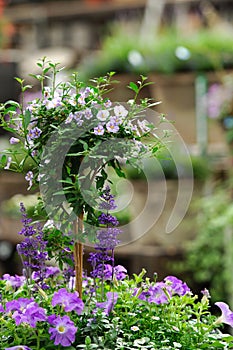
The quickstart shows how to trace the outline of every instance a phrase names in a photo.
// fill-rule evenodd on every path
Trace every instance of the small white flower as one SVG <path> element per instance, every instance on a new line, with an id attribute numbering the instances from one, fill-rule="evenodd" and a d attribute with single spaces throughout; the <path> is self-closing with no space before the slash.
<path id="1" fill-rule="evenodd" d="M 126 117 L 128 115 L 128 111 L 127 110 L 124 106 L 120 105 L 118 105 L 114 107 L 114 110 L 115 116 L 120 117 Z"/>
<path id="2" fill-rule="evenodd" d="M 177 349 L 178 349 L 182 348 L 182 344 L 175 342 L 173 342 L 174 347 Z"/>
<path id="3" fill-rule="evenodd" d="M 99 119 L 100 121 L 104 121 L 109 117 L 109 113 L 110 114 L 108 110 L 100 110 L 99 112 L 98 110 L 97 117 L 96 115 L 97 119 Z"/>
<path id="4" fill-rule="evenodd" d="M 33 173 L 32 171 L 28 171 L 25 177 L 25 179 L 29 182 L 29 186 L 27 190 L 30 190 L 31 186 L 32 188 L 34 174 Z"/>
<path id="5" fill-rule="evenodd" d="M 7 163 L 5 167 L 4 168 L 5 170 L 9 170 L 12 160 L 12 157 L 8 157 L 7 159 Z"/>
<path id="6" fill-rule="evenodd" d="M 130 329 L 135 332 L 139 330 L 139 327 L 137 326 L 131 326 L 131 328 Z"/>

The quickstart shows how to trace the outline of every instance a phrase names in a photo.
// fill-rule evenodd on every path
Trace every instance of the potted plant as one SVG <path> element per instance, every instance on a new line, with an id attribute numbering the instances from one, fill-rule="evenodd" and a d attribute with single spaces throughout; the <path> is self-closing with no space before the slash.
<path id="1" fill-rule="evenodd" d="M 199 348 L 226 349 L 232 347 L 232 336 L 221 332 L 219 326 L 223 323 L 232 326 L 232 312 L 224 302 L 216 303 L 222 312 L 217 318 L 209 311 L 209 294 L 205 290 L 200 302 L 185 283 L 173 276 L 168 276 L 159 283 L 155 275 L 153 280 L 144 277 L 145 270 L 129 279 L 125 267 L 114 264 L 114 250 L 120 239 L 121 231 L 114 213 L 116 203 L 110 187 L 111 181 L 106 170 L 107 165 L 115 170 L 117 176 L 125 176 L 118 158 L 124 157 L 136 167 L 141 156 L 156 155 L 161 146 L 161 139 L 152 134 L 153 126 L 144 121 L 142 125 L 139 120 L 148 104 L 137 105 L 134 99 L 125 106 L 119 103 L 113 104 L 103 96 L 110 77 L 98 78 L 93 85 L 87 86 L 79 81 L 76 74 L 67 82 L 56 85 L 56 77 L 59 67 L 45 58 L 37 62 L 43 72 L 36 77 L 41 83 L 41 97 L 26 105 L 10 101 L 1 106 L 1 125 L 15 134 L 11 142 L 17 143 L 18 149 L 11 153 L 13 166 L 24 172 L 23 162 L 28 158 L 32 159 L 32 165 L 25 175 L 29 189 L 40 185 L 40 205 L 45 208 L 47 223 L 43 225 L 28 218 L 24 205 L 20 204 L 23 227 L 19 234 L 25 239 L 16 246 L 24 267 L 22 276 L 4 275 L 0 282 L 1 290 L 0 312 L 1 316 L 1 331 L 0 340 L 1 348 L 7 350 L 26 349 L 38 350 L 59 348 L 76 349 L 175 349 L 195 349 Z M 96 251 L 90 254 L 91 276 L 86 276 L 83 267 L 83 243 L 95 246 Z M 133 83 L 129 85 L 135 92 L 136 96 L 145 83 L 145 77 L 137 85 Z M 24 161 L 18 164 L 14 157 L 18 151 L 25 154 Z M 52 72 L 52 84 L 49 88 L 45 84 L 45 78 L 50 77 Z M 2 156 L 1 163 L 4 168 L 8 156 Z M 23 92 L 29 88 L 19 79 Z"/>
<path id="2" fill-rule="evenodd" d="M 154 39 L 150 34 L 149 41 L 146 37 L 141 39 L 139 30 L 135 29 L 131 30 L 124 28 L 114 27 L 111 34 L 105 38 L 100 49 L 97 54 L 85 59 L 79 66 L 79 70 L 84 78 L 88 79 L 110 71 L 115 71 L 118 75 L 120 81 L 126 79 L 125 74 L 131 75 L 135 82 L 138 73 L 147 75 L 154 84 L 150 85 L 148 93 L 158 101 L 162 101 L 162 105 L 158 106 L 158 111 L 167 115 L 169 119 L 175 122 L 177 129 L 188 144 L 193 144 L 197 143 L 196 109 L 196 87 L 197 82 L 196 77 L 201 76 L 204 80 L 204 89 L 206 90 L 209 84 L 220 81 L 222 74 L 222 70 L 232 69 L 233 61 L 233 54 L 232 50 L 233 44 L 232 38 L 229 32 L 212 28 L 201 28 L 186 35 L 185 30 L 182 32 L 174 28 L 170 28 L 164 29 L 154 35 Z M 211 124 L 208 128 L 208 140 L 212 143 L 223 143 L 223 136 L 217 127 Z M 188 117 L 190 127 L 189 130 L 184 129 L 185 121 Z M 124 92 L 121 97 L 124 102 L 124 96 L 128 96 Z"/>

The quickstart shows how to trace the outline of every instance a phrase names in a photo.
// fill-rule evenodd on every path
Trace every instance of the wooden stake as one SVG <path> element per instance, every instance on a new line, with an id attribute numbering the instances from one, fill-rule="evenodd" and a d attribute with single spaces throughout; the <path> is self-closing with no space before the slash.
<path id="1" fill-rule="evenodd" d="M 78 218 L 78 220 L 75 220 L 74 223 L 75 246 L 74 244 L 74 253 L 75 273 L 75 288 L 78 293 L 79 293 L 79 297 L 82 298 L 82 284 L 83 264 L 83 244 L 78 241 L 77 239 L 77 235 L 81 232 L 83 232 L 83 213 L 81 213 Z"/>

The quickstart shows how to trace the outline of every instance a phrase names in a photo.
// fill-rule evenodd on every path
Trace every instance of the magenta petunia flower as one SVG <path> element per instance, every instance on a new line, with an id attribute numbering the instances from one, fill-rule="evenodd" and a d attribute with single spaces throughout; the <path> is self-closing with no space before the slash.
<path id="1" fill-rule="evenodd" d="M 54 315 L 52 315 L 48 317 L 48 321 L 53 327 L 49 327 L 49 334 L 51 335 L 50 339 L 54 341 L 54 345 L 58 345 L 60 344 L 65 347 L 70 346 L 75 340 L 75 335 L 77 331 L 77 327 L 75 327 L 73 322 L 72 322 L 68 316 L 64 316 L 62 317 Z"/>
<path id="2" fill-rule="evenodd" d="M 233 313 L 230 309 L 228 305 L 229 304 L 227 304 L 223 302 L 216 302 L 215 305 L 219 307 L 221 310 L 222 311 L 222 315 L 216 320 L 216 324 L 224 323 L 230 325 L 232 328 L 233 326 Z"/>
<path id="3" fill-rule="evenodd" d="M 65 288 L 61 288 L 58 292 L 55 292 L 51 302 L 52 306 L 61 305 L 65 308 L 64 309 L 66 312 L 75 311 L 80 315 L 84 307 L 84 304 L 82 300 L 78 297 L 78 293 L 76 291 L 74 292 L 68 292 Z"/>

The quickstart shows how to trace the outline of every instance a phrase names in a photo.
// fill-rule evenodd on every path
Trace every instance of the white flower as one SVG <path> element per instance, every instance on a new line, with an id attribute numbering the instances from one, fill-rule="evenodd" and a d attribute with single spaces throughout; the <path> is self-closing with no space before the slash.
<path id="1" fill-rule="evenodd" d="M 124 106 L 120 105 L 118 105 L 114 107 L 114 110 L 115 116 L 120 117 L 126 117 L 128 115 L 128 111 L 127 110 Z"/>
<path id="2" fill-rule="evenodd" d="M 146 133 L 150 131 L 150 128 L 146 125 L 148 125 L 148 122 L 145 120 L 142 121 L 138 120 L 138 122 L 137 122 L 140 129 L 141 129 L 142 133 Z"/>
<path id="3" fill-rule="evenodd" d="M 97 119 L 99 119 L 100 121 L 104 121 L 109 117 L 109 113 L 110 114 L 108 110 L 100 110 L 99 112 L 98 110 L 97 117 L 96 115 Z"/>
<path id="4" fill-rule="evenodd" d="M 137 330 L 138 332 L 139 328 L 138 326 L 131 326 L 130 330 L 131 328 L 131 330 L 136 332 Z"/>

